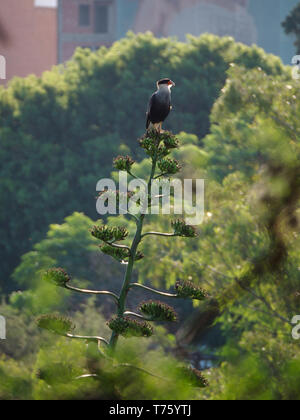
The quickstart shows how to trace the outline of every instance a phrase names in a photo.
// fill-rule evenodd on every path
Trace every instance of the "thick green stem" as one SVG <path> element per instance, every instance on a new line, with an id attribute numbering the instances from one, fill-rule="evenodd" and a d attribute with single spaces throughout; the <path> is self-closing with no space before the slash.
<path id="1" fill-rule="evenodd" d="M 136 254 L 138 246 L 141 240 L 142 229 L 143 227 L 143 222 L 146 215 L 140 215 L 135 236 L 132 244 L 129 261 L 128 263 L 124 280 L 119 299 L 118 308 L 118 316 L 123 317 L 125 312 L 127 295 L 129 291 L 131 282 L 134 264 Z M 110 343 L 110 347 L 113 351 L 118 341 L 119 335 L 113 332 L 111 338 Z"/>
<path id="2" fill-rule="evenodd" d="M 138 247 L 142 239 L 142 233 L 145 214 L 141 214 L 137 219 L 137 227 L 134 239 L 132 245 L 130 249 L 130 256 L 126 271 L 124 280 L 122 288 L 120 293 L 118 305 L 118 317 L 123 317 L 126 309 L 126 303 L 127 297 L 130 287 L 133 271 L 135 259 Z M 152 168 L 151 173 L 148 184 L 148 192 L 150 191 L 152 182 L 154 178 L 156 169 L 157 159 L 157 152 L 152 160 Z M 111 351 L 115 351 L 114 350 L 118 341 L 119 335 L 113 331 L 109 344 Z"/>

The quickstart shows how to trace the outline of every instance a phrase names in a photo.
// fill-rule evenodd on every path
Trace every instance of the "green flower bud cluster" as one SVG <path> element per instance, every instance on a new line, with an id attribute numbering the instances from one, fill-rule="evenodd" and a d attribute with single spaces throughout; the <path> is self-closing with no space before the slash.
<path id="1" fill-rule="evenodd" d="M 117 334 L 127 338 L 134 337 L 149 337 L 153 335 L 153 329 L 149 323 L 133 320 L 127 317 L 116 317 L 108 322 L 108 327 Z"/>
<path id="2" fill-rule="evenodd" d="M 118 157 L 114 159 L 113 163 L 115 168 L 120 171 L 125 171 L 130 172 L 132 167 L 135 162 L 130 156 L 118 156 Z"/>
<path id="3" fill-rule="evenodd" d="M 199 370 L 189 367 L 187 367 L 183 366 L 179 368 L 179 374 L 182 374 L 185 379 L 189 382 L 191 386 L 199 388 L 205 388 L 209 386 L 209 384 L 207 380 Z"/>
<path id="4" fill-rule="evenodd" d="M 160 136 L 166 149 L 168 150 L 175 149 L 179 148 L 179 141 L 172 133 L 168 132 L 165 132 L 160 134 Z"/>
<path id="5" fill-rule="evenodd" d="M 41 380 L 45 381 L 48 385 L 52 386 L 56 384 L 66 384 L 73 380 L 80 375 L 80 369 L 75 369 L 71 364 L 63 363 L 53 363 L 55 364 L 48 365 L 36 371 L 36 377 Z"/>
<path id="6" fill-rule="evenodd" d="M 194 285 L 192 282 L 188 281 L 178 281 L 175 286 L 178 297 L 181 298 L 186 299 L 203 300 L 208 296 L 206 291 L 203 289 L 199 287 Z"/>
<path id="7" fill-rule="evenodd" d="M 105 190 L 100 192 L 99 193 L 98 197 L 106 201 L 109 199 L 107 198 L 115 198 L 117 203 L 119 204 L 121 200 L 127 200 L 128 203 L 129 199 L 135 194 L 133 192 L 129 192 L 125 193 L 121 192 L 118 190 Z M 105 193 L 105 197 L 101 197 L 104 195 Z"/>
<path id="8" fill-rule="evenodd" d="M 181 170 L 182 167 L 177 160 L 168 158 L 164 159 L 162 159 L 158 162 L 158 166 L 162 173 L 170 175 L 173 175 L 177 173 Z"/>
<path id="9" fill-rule="evenodd" d="M 176 313 L 174 309 L 170 306 L 158 301 L 148 301 L 141 304 L 140 303 L 139 309 L 142 314 L 147 317 L 152 321 L 163 321 L 173 322 L 177 321 L 178 318 Z"/>
<path id="10" fill-rule="evenodd" d="M 67 318 L 55 315 L 45 315 L 38 318 L 37 323 L 38 327 L 49 331 L 56 334 L 63 336 L 72 332 L 75 328 L 74 323 L 73 325 L 72 321 Z"/>
<path id="11" fill-rule="evenodd" d="M 135 261 L 139 261 L 144 258 L 145 258 L 145 256 L 141 251 L 137 251 L 135 258 Z"/>
<path id="12" fill-rule="evenodd" d="M 126 261 L 130 256 L 130 251 L 126 248 L 116 248 L 112 246 L 108 245 L 104 245 L 100 246 L 100 249 L 103 253 L 112 257 L 118 261 L 121 262 Z"/>
<path id="13" fill-rule="evenodd" d="M 161 160 L 170 154 L 171 150 L 179 147 L 179 141 L 175 136 L 168 132 L 165 132 L 160 134 L 160 138 L 161 142 L 158 148 L 157 152 L 157 156 L 158 160 Z"/>
<path id="14" fill-rule="evenodd" d="M 90 231 L 92 235 L 96 238 L 105 242 L 115 242 L 122 241 L 126 239 L 129 233 L 126 228 L 120 227 L 98 226 L 94 226 Z"/>
<path id="15" fill-rule="evenodd" d="M 155 130 L 149 130 L 139 141 L 141 147 L 145 150 L 148 155 L 152 158 L 156 155 L 158 159 L 162 159 L 169 154 L 171 149 L 179 148 L 179 142 L 177 138 L 172 134 L 168 132 L 159 133 Z"/>
<path id="16" fill-rule="evenodd" d="M 156 152 L 161 140 L 159 135 L 156 130 L 151 130 L 153 131 L 148 131 L 139 141 L 140 147 L 144 149 L 145 150 L 147 155 L 153 158 L 155 156 Z"/>
<path id="17" fill-rule="evenodd" d="M 71 279 L 70 277 L 64 269 L 60 268 L 53 268 L 46 271 L 43 276 L 43 280 L 44 280 L 50 283 L 54 284 L 59 287 L 66 287 L 67 283 L 69 283 Z"/>
<path id="18" fill-rule="evenodd" d="M 196 230 L 194 226 L 187 225 L 185 221 L 180 219 L 179 219 L 172 222 L 172 226 L 174 230 L 174 234 L 178 236 L 194 238 L 197 236 Z"/>
<path id="19" fill-rule="evenodd" d="M 127 262 L 130 257 L 130 250 L 126 248 L 117 248 L 112 246 L 108 244 L 100 246 L 100 250 L 105 254 L 110 256 L 120 262 Z M 135 257 L 135 261 L 138 261 L 144 258 L 144 254 L 142 252 L 138 251 Z"/>

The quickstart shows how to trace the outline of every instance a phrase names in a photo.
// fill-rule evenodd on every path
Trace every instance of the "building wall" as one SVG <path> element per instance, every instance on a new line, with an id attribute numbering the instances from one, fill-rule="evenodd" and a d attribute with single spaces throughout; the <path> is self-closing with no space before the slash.
<path id="1" fill-rule="evenodd" d="M 285 63 L 289 63 L 295 52 L 292 37 L 285 34 L 281 23 L 300 0 L 125 0 L 118 0 L 118 38 L 124 36 L 129 29 L 138 32 L 152 31 L 157 36 L 176 36 L 184 42 L 186 33 L 190 33 L 197 36 L 203 33 L 208 32 L 221 36 L 233 36 L 236 40 L 249 45 L 256 44 L 264 48 L 267 52 L 279 55 Z"/>
<path id="2" fill-rule="evenodd" d="M 256 30 L 253 18 L 248 12 L 246 7 L 249 0 L 147 0 L 140 0 L 139 7 L 134 26 L 135 32 L 142 32 L 145 26 L 157 35 L 166 36 L 177 36 L 181 41 L 185 41 L 187 33 L 197 36 L 202 33 L 208 32 L 216 34 L 220 36 L 231 35 L 238 41 L 245 42 L 256 42 Z"/>
<path id="3" fill-rule="evenodd" d="M 4 44 L 0 42 L 0 54 L 6 58 L 6 75 L 8 80 L 15 76 L 19 76 L 24 77 L 33 73 L 37 75 L 41 75 L 43 71 L 50 69 L 57 61 L 57 40 L 56 9 L 46 7 L 35 7 L 34 0 L 1 0 L 0 15 L 8 34 L 8 42 Z M 0 79 L 0 84 L 4 84 L 6 81 Z"/>
<path id="4" fill-rule="evenodd" d="M 285 35 L 281 23 L 299 0 L 1 0 L 0 17 L 8 32 L 9 43 L 4 44 L 0 42 L 0 56 L 6 57 L 6 75 L 8 80 L 15 76 L 23 77 L 32 73 L 39 75 L 59 62 L 63 62 L 71 58 L 77 46 L 96 49 L 103 45 L 109 46 L 116 40 L 125 36 L 127 31 L 143 32 L 150 30 L 157 36 L 176 36 L 183 41 L 187 32 L 197 36 L 205 32 L 210 32 L 221 36 L 226 35 L 233 36 L 236 40 L 249 44 L 256 43 L 268 52 L 281 56 L 285 63 L 290 63 L 295 52 L 293 37 Z M 109 6 L 108 33 L 95 33 L 95 2 Z M 90 24 L 86 26 L 79 26 L 79 5 L 90 5 Z M 0 84 L 5 83 L 0 74 Z"/>
<path id="5" fill-rule="evenodd" d="M 130 29 L 136 33 L 150 31 L 157 36 L 176 36 L 179 40 L 184 41 L 187 33 L 197 36 L 207 32 L 222 36 L 233 36 L 235 40 L 249 45 L 256 44 L 263 48 L 268 52 L 280 56 L 285 63 L 290 63 L 295 51 L 292 37 L 285 34 L 281 23 L 299 0 L 111 0 L 110 25 L 109 35 L 103 36 L 93 33 L 93 24 L 88 28 L 83 28 L 78 25 L 78 9 L 80 4 L 89 4 L 93 15 L 93 5 L 96 0 L 59 0 L 60 5 L 59 10 L 60 27 L 59 32 L 59 63 L 69 59 L 78 45 L 95 49 L 101 45 L 109 46 L 116 40 L 124 37 Z M 110 0 L 102 0 L 106 4 Z"/>
<path id="6" fill-rule="evenodd" d="M 103 45 L 109 46 L 117 39 L 116 0 L 59 0 L 58 5 L 58 61 L 63 62 L 71 58 L 77 46 L 78 47 L 88 47 L 94 49 L 96 49 Z M 108 7 L 108 31 L 105 33 L 96 33 L 95 27 L 96 5 Z M 89 24 L 85 26 L 80 25 L 79 19 L 80 11 L 80 6 L 89 6 Z"/>

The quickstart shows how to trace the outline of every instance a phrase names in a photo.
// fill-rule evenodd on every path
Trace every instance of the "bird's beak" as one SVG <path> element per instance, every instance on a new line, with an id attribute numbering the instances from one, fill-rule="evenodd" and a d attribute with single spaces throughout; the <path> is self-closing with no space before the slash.
<path id="1" fill-rule="evenodd" d="M 173 87 L 177 86 L 176 85 L 173 81 L 170 81 L 169 85 Z"/>

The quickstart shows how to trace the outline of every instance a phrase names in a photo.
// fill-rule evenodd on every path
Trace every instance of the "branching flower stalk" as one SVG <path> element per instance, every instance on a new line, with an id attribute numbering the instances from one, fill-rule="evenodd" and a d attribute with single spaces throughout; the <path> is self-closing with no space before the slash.
<path id="1" fill-rule="evenodd" d="M 93 237 L 101 241 L 100 250 L 126 265 L 126 271 L 119 295 L 109 291 L 98 291 L 82 289 L 72 286 L 70 277 L 62 268 L 54 268 L 47 271 L 44 275 L 44 280 L 50 282 L 56 286 L 65 288 L 71 291 L 88 295 L 102 295 L 110 297 L 115 301 L 117 307 L 116 316 L 107 323 L 112 332 L 110 340 L 100 337 L 90 337 L 73 335 L 74 326 L 71 321 L 61 317 L 51 315 L 42 317 L 37 321 L 40 327 L 57 334 L 73 339 L 97 342 L 102 355 L 102 343 L 106 348 L 105 355 L 112 358 L 120 336 L 127 337 L 148 337 L 152 335 L 153 329 L 149 322 L 173 322 L 177 320 L 177 316 L 173 308 L 161 302 L 152 300 L 141 303 L 138 308 L 139 313 L 130 312 L 126 308 L 128 293 L 134 288 L 139 288 L 163 297 L 204 300 L 207 296 L 206 292 L 189 281 L 177 282 L 175 286 L 175 293 L 160 291 L 138 283 L 132 282 L 134 266 L 136 262 L 145 257 L 139 249 L 142 240 L 150 236 L 158 236 L 167 238 L 178 237 L 193 238 L 197 237 L 195 227 L 186 225 L 184 220 L 176 220 L 172 222 L 173 233 L 143 232 L 146 215 L 141 210 L 138 215 L 132 215 L 136 223 L 136 230 L 130 247 L 119 243 L 127 239 L 129 233 L 125 228 L 104 226 L 94 226 L 90 231 Z M 175 136 L 168 132 L 160 133 L 154 130 L 146 133 L 140 140 L 140 145 L 146 152 L 152 162 L 150 175 L 148 181 L 148 206 L 152 200 L 151 188 L 153 180 L 166 176 L 169 177 L 180 171 L 181 167 L 177 161 L 167 157 L 171 152 L 171 150 L 179 147 L 179 143 Z M 138 178 L 131 172 L 135 162 L 128 156 L 119 156 L 113 161 L 116 169 L 126 171 L 131 177 Z M 119 191 L 114 191 L 115 198 L 119 197 Z M 207 385 L 204 379 L 202 386 Z M 139 203 L 141 208 L 143 203 Z"/>
<path id="2" fill-rule="evenodd" d="M 130 287 L 135 259 L 139 244 L 141 243 L 142 237 L 142 232 L 145 215 L 141 213 L 137 221 L 137 227 L 135 235 L 130 250 L 130 255 L 128 264 L 123 285 L 121 291 L 118 304 L 118 317 L 123 319 L 126 305 L 126 300 Z M 158 157 L 158 147 L 155 147 L 153 155 L 151 152 L 152 166 L 150 177 L 148 183 L 148 192 L 151 187 L 151 184 L 155 174 Z M 113 331 L 110 341 L 110 348 L 114 349 L 117 343 L 119 335 L 117 331 Z M 154 141 L 158 142 L 156 139 Z"/>

